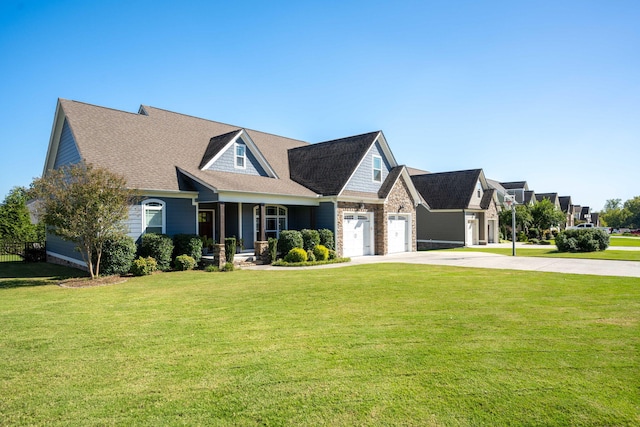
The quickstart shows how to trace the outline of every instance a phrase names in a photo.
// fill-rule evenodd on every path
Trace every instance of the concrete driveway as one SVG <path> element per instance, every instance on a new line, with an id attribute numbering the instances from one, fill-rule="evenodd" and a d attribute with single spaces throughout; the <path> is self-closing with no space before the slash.
<path id="1" fill-rule="evenodd" d="M 335 264 L 313 267 L 276 267 L 269 265 L 264 265 L 247 268 L 272 270 L 279 269 L 337 268 L 353 265 L 380 263 L 399 263 L 445 265 L 461 267 L 532 271 L 610 276 L 640 277 L 640 262 L 626 261 L 593 260 L 562 258 L 525 257 L 521 256 L 514 257 L 481 252 L 466 252 L 436 251 L 427 251 L 393 254 L 381 256 L 369 256 L 355 257 L 348 263 Z M 490 245 L 490 247 L 500 247 L 497 245 Z"/>

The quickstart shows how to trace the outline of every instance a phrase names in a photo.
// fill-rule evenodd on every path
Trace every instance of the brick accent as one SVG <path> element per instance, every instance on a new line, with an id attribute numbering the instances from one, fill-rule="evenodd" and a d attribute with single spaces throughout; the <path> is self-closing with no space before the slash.
<path id="1" fill-rule="evenodd" d="M 337 244 L 336 251 L 339 256 L 343 256 L 343 222 L 345 213 L 373 213 L 374 239 L 374 255 L 384 255 L 388 253 L 388 237 L 387 222 L 389 214 L 407 214 L 411 216 L 411 251 L 417 251 L 417 244 L 416 209 L 407 185 L 403 177 L 400 177 L 386 199 L 383 203 L 364 203 L 361 208 L 361 203 L 353 202 L 338 202 L 337 207 L 337 223 L 336 238 Z"/>
<path id="2" fill-rule="evenodd" d="M 270 261 L 269 248 L 268 241 L 255 241 L 254 243 L 255 253 L 256 259 L 264 263 L 269 263 Z"/>

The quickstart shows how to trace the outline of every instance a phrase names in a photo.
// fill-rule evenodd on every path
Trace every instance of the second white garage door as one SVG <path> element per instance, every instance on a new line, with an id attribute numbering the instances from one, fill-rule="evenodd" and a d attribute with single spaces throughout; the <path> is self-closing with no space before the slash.
<path id="1" fill-rule="evenodd" d="M 388 253 L 408 252 L 408 248 L 410 221 L 409 215 L 390 215 L 388 218 Z"/>
<path id="2" fill-rule="evenodd" d="M 371 217 L 367 214 L 345 214 L 343 222 L 343 257 L 349 257 L 367 255 L 372 255 L 371 230 Z"/>

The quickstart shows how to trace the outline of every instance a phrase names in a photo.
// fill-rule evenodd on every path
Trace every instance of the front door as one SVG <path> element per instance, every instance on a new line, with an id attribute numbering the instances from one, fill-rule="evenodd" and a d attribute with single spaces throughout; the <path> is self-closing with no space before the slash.
<path id="1" fill-rule="evenodd" d="M 214 210 L 200 210 L 198 214 L 198 218 L 199 234 L 201 237 L 205 237 L 210 239 L 214 238 Z"/>

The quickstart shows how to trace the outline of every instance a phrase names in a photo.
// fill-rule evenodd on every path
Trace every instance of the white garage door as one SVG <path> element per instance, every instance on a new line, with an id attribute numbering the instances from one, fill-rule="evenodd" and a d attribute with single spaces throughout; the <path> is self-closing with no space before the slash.
<path id="1" fill-rule="evenodd" d="M 388 253 L 408 252 L 408 232 L 410 223 L 408 215 L 390 215 L 388 219 Z"/>
<path id="2" fill-rule="evenodd" d="M 371 223 L 369 215 L 357 214 L 345 214 L 343 224 L 343 256 L 348 257 L 367 255 L 371 255 Z"/>

